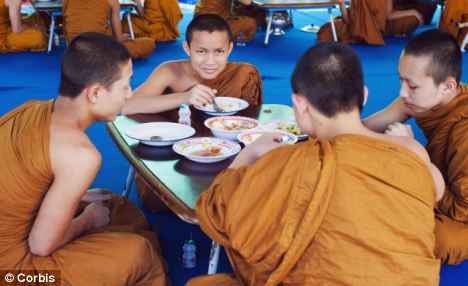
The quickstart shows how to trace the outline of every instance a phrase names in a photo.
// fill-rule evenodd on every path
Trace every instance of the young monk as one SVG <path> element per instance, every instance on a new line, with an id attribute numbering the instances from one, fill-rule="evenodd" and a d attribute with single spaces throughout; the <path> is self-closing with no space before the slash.
<path id="1" fill-rule="evenodd" d="M 150 76 L 135 92 L 135 96 L 128 100 L 122 110 L 122 114 L 147 113 L 155 113 L 177 108 L 183 103 L 199 106 L 210 104 L 215 96 L 227 96 L 241 98 L 247 101 L 252 105 L 258 105 L 262 103 L 262 86 L 260 74 L 254 66 L 246 63 L 228 63 L 228 57 L 233 47 L 230 29 L 225 20 L 216 15 L 204 14 L 194 18 L 189 25 L 186 32 L 186 42 L 183 43 L 183 48 L 191 60 L 170 61 L 162 64 L 156 68 Z M 158 198 L 148 186 L 137 175 L 136 180 L 137 190 L 144 205 L 154 211 L 161 210 L 161 204 Z"/>
<path id="2" fill-rule="evenodd" d="M 113 36 L 129 50 L 130 54 L 133 59 L 144 59 L 150 56 L 153 52 L 155 48 L 155 44 L 153 40 L 149 38 L 138 38 L 131 40 L 128 35 L 122 33 L 120 18 L 120 7 L 119 0 L 64 0 L 62 3 L 62 8 L 64 25 L 67 42 L 69 42 L 80 33 L 87 32 L 95 32 L 102 33 Z"/>
<path id="3" fill-rule="evenodd" d="M 22 0 L 0 0 L 0 52 L 36 51 L 44 51 L 47 47 L 47 40 L 44 32 L 46 29 L 44 19 L 38 14 L 34 14 L 22 20 L 21 11 Z"/>
<path id="4" fill-rule="evenodd" d="M 335 21 L 336 30 L 339 40 L 346 43 L 354 43 L 363 42 L 372 45 L 385 45 L 383 35 L 404 36 L 413 32 L 419 26 L 430 22 L 437 6 L 433 4 L 418 3 L 414 0 L 358 0 L 352 1 L 350 7 L 346 8 L 343 0 L 339 0 L 342 17 Z M 333 40 L 330 23 L 323 25 L 318 34 L 318 42 L 325 42 Z"/>
<path id="5" fill-rule="evenodd" d="M 122 114 L 147 113 L 155 113 L 176 108 L 183 103 L 199 106 L 210 104 L 215 96 L 230 96 L 244 99 L 252 105 L 262 104 L 261 76 L 255 67 L 246 63 L 229 63 L 228 59 L 233 47 L 231 32 L 229 27 L 225 20 L 216 15 L 204 14 L 195 17 L 187 27 L 186 40 L 182 47 L 191 60 L 168 61 L 158 66 L 143 84 L 135 90 L 135 96 L 127 102 L 122 110 Z"/>
<path id="6" fill-rule="evenodd" d="M 138 15 L 131 14 L 131 18 L 132 26 L 135 37 L 150 37 L 154 42 L 165 41 L 173 41 L 181 35 L 177 26 L 183 15 L 181 11 L 177 0 L 144 0 L 144 8 L 139 0 L 135 0 L 137 7 Z M 125 17 L 122 21 L 123 32 L 130 33 L 127 20 Z"/>
<path id="7" fill-rule="evenodd" d="M 375 114 L 364 121 L 367 127 L 381 133 L 387 129 L 387 133 L 413 137 L 410 127 L 399 123 L 414 117 L 419 127 L 423 130 L 428 141 L 426 148 L 432 161 L 440 170 L 444 176 L 447 187 L 444 196 L 437 206 L 436 251 L 436 256 L 446 263 L 455 264 L 468 258 L 468 115 L 468 86 L 460 82 L 462 57 L 455 38 L 447 32 L 440 30 L 430 30 L 421 34 L 409 42 L 401 55 L 398 70 L 401 84 L 400 91 L 400 97 L 384 110 Z"/>
<path id="8" fill-rule="evenodd" d="M 101 161 L 101 156 L 84 131 L 96 121 L 113 121 L 124 103 L 132 94 L 129 82 L 132 75 L 132 63 L 127 49 L 111 37 L 97 33 L 83 33 L 72 40 L 62 59 L 61 79 L 58 98 L 50 101 L 31 101 L 11 111 L 0 118 L 0 192 L 0 230 L 0 269 L 25 270 L 61 270 L 62 285 L 164 285 L 168 284 L 164 260 L 161 256 L 156 233 L 151 230 L 140 210 L 125 198 L 107 193 L 92 192 L 87 190 L 97 174 Z"/>
<path id="9" fill-rule="evenodd" d="M 241 151 L 229 168 L 216 177 L 209 190 L 201 194 L 196 204 L 196 213 L 203 231 L 211 238 L 224 246 L 235 273 L 235 277 L 222 274 L 195 278 L 188 285 L 438 285 L 440 263 L 433 255 L 435 221 L 433 215 L 436 197 L 442 197 L 444 185 L 440 172 L 431 164 L 423 147 L 411 138 L 389 136 L 373 132 L 362 125 L 359 114 L 367 95 L 360 61 L 351 48 L 339 43 L 325 43 L 311 48 L 302 56 L 291 78 L 295 116 L 300 128 L 313 139 L 291 146 L 282 146 L 274 141 L 271 136 L 262 137 Z"/>
<path id="10" fill-rule="evenodd" d="M 196 5 L 194 15 L 209 14 L 213 14 L 221 16 L 222 18 L 226 20 L 232 32 L 233 37 L 237 39 L 239 33 L 244 33 L 247 41 L 251 41 L 257 30 L 257 22 L 262 23 L 265 21 L 266 13 L 250 6 L 252 4 L 252 0 L 199 0 Z"/>

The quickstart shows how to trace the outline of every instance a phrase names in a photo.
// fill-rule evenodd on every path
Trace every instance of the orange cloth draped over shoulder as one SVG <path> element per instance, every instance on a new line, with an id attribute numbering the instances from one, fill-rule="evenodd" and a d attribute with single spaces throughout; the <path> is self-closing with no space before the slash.
<path id="1" fill-rule="evenodd" d="M 424 132 L 428 141 L 426 148 L 432 161 L 443 174 L 446 184 L 446 188 L 443 198 L 439 201 L 437 211 L 436 246 L 436 255 L 446 263 L 455 264 L 468 259 L 468 86 L 460 83 L 462 93 L 449 103 L 436 110 L 422 114 L 416 118 L 418 124 Z"/>
<path id="2" fill-rule="evenodd" d="M 23 19 L 23 22 L 30 25 L 38 25 L 38 28 L 29 28 L 20 33 L 13 33 L 11 29 L 9 14 L 9 9 L 6 5 L 4 0 L 0 0 L 0 52 L 8 52 L 31 51 L 44 51 L 47 47 L 47 40 L 45 34 L 41 29 L 45 29 L 45 22 L 41 15 L 35 13 L 32 15 Z"/>
<path id="3" fill-rule="evenodd" d="M 342 18 L 336 18 L 335 23 L 336 29 L 339 40 L 345 43 L 356 43 L 363 42 L 372 45 L 385 45 L 383 35 L 402 35 L 411 33 L 418 27 L 419 23 L 416 17 L 410 16 L 394 20 L 387 21 L 387 13 L 385 0 L 353 0 L 348 10 L 350 21 L 349 25 L 345 23 Z M 432 4 L 423 4 L 408 0 L 394 0 L 394 10 L 416 9 L 424 15 L 425 21 L 430 22 L 436 6 Z M 324 42 L 333 41 L 330 22 L 322 26 L 318 34 L 318 42 Z"/>
<path id="4" fill-rule="evenodd" d="M 435 188 L 433 179 L 427 167 L 417 155 L 403 147 L 365 136 L 355 135 L 340 135 L 331 140 L 310 140 L 296 145 L 279 148 L 266 154 L 254 164 L 236 169 L 228 169 L 216 177 L 209 190 L 201 194 L 196 204 L 196 213 L 203 231 L 211 238 L 224 246 L 237 278 L 225 275 L 197 277 L 186 285 L 236 285 L 234 279 L 243 285 L 407 285 L 416 283 L 423 285 L 438 285 L 440 262 L 433 255 L 435 221 L 433 211 L 435 200 Z"/>
<path id="5" fill-rule="evenodd" d="M 223 96 L 239 98 L 245 100 L 251 105 L 256 106 L 262 104 L 263 100 L 262 93 L 262 80 L 259 72 L 254 66 L 246 63 L 228 63 L 224 70 L 214 79 L 201 82 L 203 84 L 213 89 L 217 89 L 217 96 Z M 150 186 L 144 182 L 144 180 L 138 173 L 136 176 L 136 189 L 143 204 L 148 208 L 155 212 L 166 210 L 166 206 L 160 200 Z"/>
<path id="6" fill-rule="evenodd" d="M 49 147 L 49 132 L 53 102 L 30 101 L 0 118 L 0 163 L 0 217 L 0 269 L 23 270 L 60 270 L 62 285 L 166 285 L 167 279 L 165 262 L 161 257 L 161 253 L 156 233 L 150 229 L 142 212 L 133 204 L 123 197 L 115 196 L 110 200 L 105 202 L 111 211 L 111 221 L 109 226 L 87 232 L 45 257 L 37 256 L 31 253 L 28 246 L 28 237 L 41 203 L 54 179 L 51 167 Z M 77 214 L 85 205 L 81 204 Z"/>
<path id="7" fill-rule="evenodd" d="M 111 15 L 111 6 L 107 0 L 65 0 L 62 2 L 63 22 L 64 20 L 65 35 L 68 43 L 79 34 L 85 32 L 97 32 L 113 36 L 112 28 L 109 23 Z M 155 48 L 155 45 L 153 40 L 149 38 L 137 38 L 133 40 L 128 40 L 123 43 L 129 51 L 133 59 L 147 58 L 152 54 Z"/>
<path id="8" fill-rule="evenodd" d="M 241 13 L 234 15 L 231 12 L 231 2 L 236 0 L 199 0 L 196 5 L 194 15 L 207 14 L 214 14 L 219 16 L 226 20 L 231 30 L 233 37 L 236 38 L 239 32 L 244 32 L 246 37 L 246 41 L 250 41 L 256 33 L 257 27 L 256 14 L 251 15 L 243 13 Z"/>
<path id="9" fill-rule="evenodd" d="M 183 16 L 177 0 L 146 0 L 144 3 L 144 19 L 137 15 L 131 14 L 132 27 L 136 38 L 137 37 L 148 37 L 155 41 L 172 41 L 181 36 L 177 25 Z M 122 18 L 122 25 L 124 33 L 129 33 L 128 23 L 126 18 Z"/>
<path id="10" fill-rule="evenodd" d="M 451 24 L 450 21 L 454 20 L 460 23 L 468 22 L 468 1 L 464 0 L 446 0 L 443 13 L 442 13 L 440 22 L 439 27 L 449 31 L 453 36 L 457 38 L 459 44 L 461 44 L 468 30 L 467 28 L 461 29 Z"/>

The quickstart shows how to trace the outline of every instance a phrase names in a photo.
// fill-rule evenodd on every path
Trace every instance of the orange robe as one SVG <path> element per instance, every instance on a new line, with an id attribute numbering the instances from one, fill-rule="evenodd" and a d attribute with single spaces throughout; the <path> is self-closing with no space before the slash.
<path id="1" fill-rule="evenodd" d="M 204 85 L 217 90 L 217 96 L 226 96 L 238 98 L 245 100 L 251 105 L 256 106 L 262 104 L 263 100 L 262 93 L 262 82 L 261 77 L 258 71 L 253 65 L 245 63 L 228 63 L 224 70 L 214 79 L 201 82 Z M 136 178 L 136 188 L 142 202 L 145 206 L 155 212 L 166 210 L 164 203 L 162 203 L 149 185 L 145 183 L 141 176 L 137 175 Z"/>
<path id="2" fill-rule="evenodd" d="M 109 23 L 111 16 L 111 6 L 107 0 L 64 0 L 62 6 L 63 18 L 66 38 L 68 43 L 69 42 L 80 33 L 87 32 L 94 32 L 103 33 L 112 36 L 112 29 Z M 133 59 L 147 58 L 152 54 L 155 48 L 155 45 L 153 40 L 149 38 L 138 38 L 134 40 L 128 40 L 123 43 L 129 51 Z"/>
<path id="3" fill-rule="evenodd" d="M 208 191 L 202 193 L 197 202 L 196 213 L 203 231 L 211 238 L 224 246 L 238 280 L 245 285 L 438 285 L 440 262 L 433 255 L 435 222 L 433 211 L 435 204 L 435 185 L 429 170 L 417 155 L 401 146 L 365 136 L 355 135 L 341 135 L 329 140 L 311 140 L 292 146 L 283 147 L 267 153 L 254 164 L 236 169 L 227 169 L 216 178 Z M 191 281 L 187 285 L 236 285 L 233 279 L 225 275 L 219 275 L 220 284 L 216 283 L 216 276 L 201 277 Z"/>
<path id="4" fill-rule="evenodd" d="M 339 40 L 345 43 L 356 43 L 363 42 L 372 45 L 385 45 L 383 35 L 399 35 L 412 33 L 418 27 L 419 23 L 416 17 L 410 16 L 394 20 L 387 21 L 387 16 L 385 0 L 353 0 L 348 12 L 350 23 L 346 24 L 340 17 L 335 22 L 336 29 Z M 425 21 L 430 22 L 436 6 L 431 4 L 422 4 L 414 3 L 410 0 L 394 0 L 394 10 L 416 9 L 424 15 Z M 322 42 L 333 41 L 333 37 L 330 22 L 322 26 L 318 34 L 318 42 Z"/>
<path id="5" fill-rule="evenodd" d="M 9 9 L 5 4 L 5 0 L 0 0 L 0 52 L 8 52 L 31 51 L 44 51 L 47 47 L 47 40 L 45 35 L 41 28 L 45 30 L 45 24 L 43 19 L 38 14 L 34 14 L 22 20 L 27 24 L 32 25 L 37 24 L 39 29 L 29 28 L 22 32 L 17 34 L 12 32 L 10 22 L 9 13 Z"/>
<path id="6" fill-rule="evenodd" d="M 468 86 L 461 83 L 462 93 L 449 103 L 434 111 L 430 111 L 415 118 L 418 124 L 424 132 L 428 142 L 426 148 L 433 162 L 443 174 L 446 184 L 446 189 L 443 197 L 438 204 L 437 212 L 436 245 L 436 254 L 445 263 L 456 264 L 468 258 Z"/>
<path id="7" fill-rule="evenodd" d="M 28 236 L 43 200 L 54 179 L 51 167 L 49 148 L 49 133 L 53 102 L 30 101 L 0 118 L 0 169 L 0 217 L 0 269 L 23 270 L 60 270 L 63 285 L 166 285 L 167 277 L 165 269 L 165 263 L 162 259 L 156 233 L 152 231 L 146 221 L 144 214 L 134 204 L 119 195 L 104 203 L 111 209 L 111 221 L 109 226 L 86 232 L 46 257 L 37 256 L 31 253 L 28 246 Z M 76 214 L 84 207 L 83 202 Z"/>
<path id="8" fill-rule="evenodd" d="M 155 41 L 172 41 L 181 36 L 177 25 L 183 16 L 177 0 L 146 0 L 144 3 L 144 19 L 137 15 L 132 14 L 131 17 L 133 31 L 136 37 L 148 37 Z M 124 33 L 129 33 L 128 23 L 126 18 L 122 18 L 122 25 Z"/>
<path id="9" fill-rule="evenodd" d="M 257 22 L 255 12 L 254 14 L 248 13 L 235 13 L 235 11 L 231 11 L 231 2 L 236 0 L 199 0 L 196 5 L 194 15 L 207 14 L 214 14 L 219 16 L 226 20 L 231 30 L 231 31 L 235 41 L 239 32 L 244 32 L 246 37 L 247 42 L 251 40 L 255 34 L 257 29 Z"/>
<path id="10" fill-rule="evenodd" d="M 467 28 L 461 29 L 451 24 L 450 21 L 454 20 L 460 23 L 468 22 L 468 1 L 464 0 L 447 0 L 445 3 L 444 10 L 441 16 L 439 27 L 449 31 L 453 36 L 457 38 L 459 44 L 461 44 L 468 30 Z"/>

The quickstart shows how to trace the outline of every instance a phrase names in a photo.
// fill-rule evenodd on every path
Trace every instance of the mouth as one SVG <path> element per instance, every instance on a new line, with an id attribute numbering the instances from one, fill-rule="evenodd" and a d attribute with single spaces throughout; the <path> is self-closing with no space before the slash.
<path id="1" fill-rule="evenodd" d="M 202 69 L 202 71 L 206 74 L 215 74 L 217 71 L 217 69 Z"/>

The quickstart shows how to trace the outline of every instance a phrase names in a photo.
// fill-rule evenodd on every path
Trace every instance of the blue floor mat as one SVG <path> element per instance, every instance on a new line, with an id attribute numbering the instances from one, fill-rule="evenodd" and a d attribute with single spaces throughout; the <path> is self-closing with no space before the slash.
<path id="1" fill-rule="evenodd" d="M 298 28 L 310 24 L 321 25 L 329 19 L 326 10 L 295 10 L 294 15 L 294 28 L 288 29 L 285 36 L 271 36 L 269 47 L 263 48 L 264 30 L 259 30 L 252 41 L 244 47 L 235 47 L 230 58 L 231 61 L 243 61 L 251 63 L 258 67 L 263 79 L 265 103 L 279 103 L 291 105 L 290 75 L 298 59 L 304 51 L 316 43 L 316 34 L 302 32 Z M 50 57 L 45 53 L 22 53 L 0 54 L 0 116 L 9 110 L 31 99 L 47 99 L 56 98 L 60 73 L 60 58 L 64 50 L 64 42 L 59 48 L 55 47 Z M 164 254 L 169 264 L 171 280 L 174 286 L 184 285 L 189 278 L 206 273 L 211 242 L 201 231 L 199 227 L 183 222 L 171 212 L 153 214 L 142 207 L 134 189 L 130 195 L 131 200 L 138 204 L 145 212 L 150 222 L 158 228 Z M 397 71 L 398 60 L 402 49 L 409 38 L 397 38 L 385 37 L 386 45 L 381 47 L 361 45 L 352 45 L 362 61 L 365 75 L 365 82 L 369 89 L 369 100 L 363 111 L 363 116 L 369 115 L 385 107 L 398 96 L 399 82 Z M 120 193 L 123 187 L 129 165 L 109 136 L 103 123 L 99 123 L 90 128 L 87 132 L 93 142 L 101 152 L 103 157 L 103 164 L 92 187 L 104 187 Z M 155 67 L 164 61 L 187 58 L 181 46 L 185 33 L 185 29 L 192 17 L 193 6 L 185 4 L 182 7 L 184 17 L 179 25 L 183 37 L 173 42 L 158 44 L 155 53 L 147 60 L 134 62 L 134 73 L 132 84 L 134 88 L 140 85 L 150 74 Z M 468 285 L 468 261 L 456 266 L 443 266 L 441 272 L 441 285 Z M 193 269 L 182 268 L 181 260 L 183 241 L 189 238 L 191 232 L 197 246 L 197 267 Z M 231 272 L 231 268 L 224 253 L 222 253 L 218 272 Z M 463 74 L 462 80 L 468 82 L 468 54 L 464 54 Z M 425 140 L 421 132 L 412 121 L 417 139 L 424 144 Z M 431 25 L 419 28 L 416 33 L 435 27 L 435 22 Z"/>

